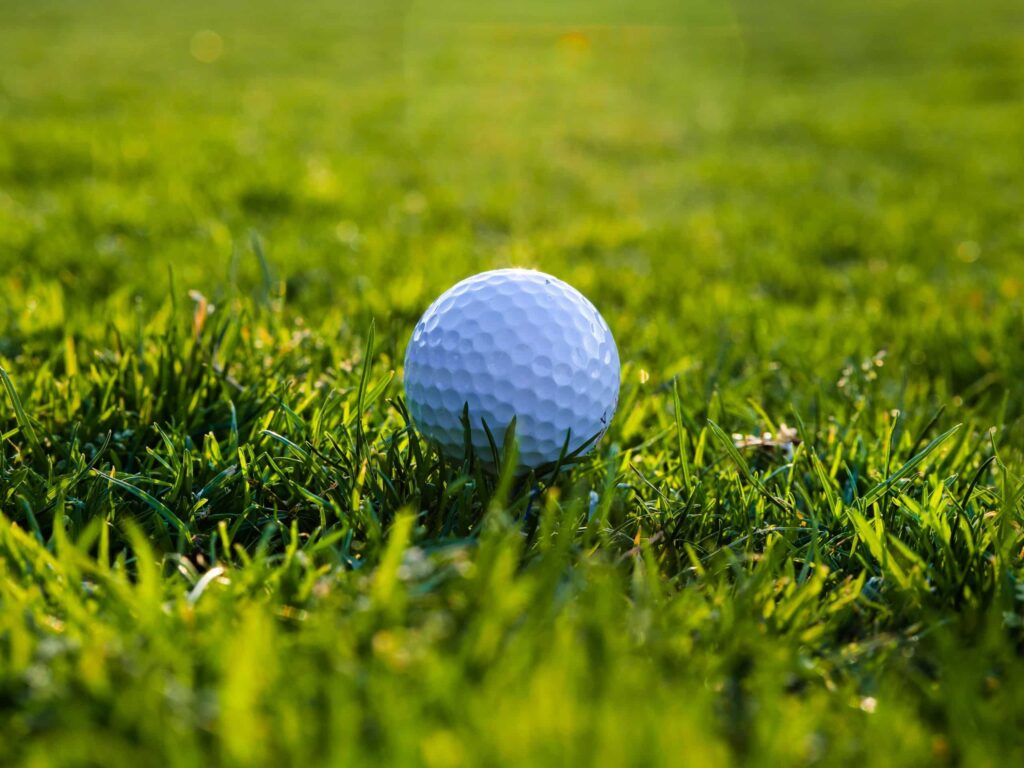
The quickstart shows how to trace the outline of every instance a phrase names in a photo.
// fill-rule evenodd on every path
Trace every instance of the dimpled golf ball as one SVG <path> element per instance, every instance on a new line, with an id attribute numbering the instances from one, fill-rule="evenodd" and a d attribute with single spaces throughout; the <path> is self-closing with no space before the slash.
<path id="1" fill-rule="evenodd" d="M 578 290 L 552 276 L 528 269 L 500 269 L 469 277 L 442 294 L 426 311 L 417 324 L 406 351 L 404 378 L 407 405 L 416 428 L 454 459 L 464 457 L 466 441 L 462 412 L 468 408 L 471 444 L 485 464 L 493 454 L 484 423 L 500 450 L 510 420 L 515 416 L 520 468 L 534 468 L 559 459 L 568 438 L 568 454 L 595 438 L 586 449 L 596 444 L 614 416 L 619 393 L 620 365 L 617 348 L 610 329 L 596 308 Z"/>

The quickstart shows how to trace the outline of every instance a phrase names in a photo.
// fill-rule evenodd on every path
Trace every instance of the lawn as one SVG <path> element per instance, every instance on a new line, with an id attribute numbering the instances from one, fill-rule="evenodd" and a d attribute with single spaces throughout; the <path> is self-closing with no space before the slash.
<path id="1" fill-rule="evenodd" d="M 1018 0 L 779 0 L 520 3 L 188 1 L 150 6 L 119 0 L 8 0 L 0 22 L 0 765 L 28 766 L 957 765 L 1024 765 L 1024 8 Z M 418 317 L 437 294 L 468 274 L 509 265 L 541 268 L 574 284 L 598 306 L 615 335 L 623 364 L 619 410 L 605 439 L 583 462 L 540 477 L 492 476 L 477 460 L 446 461 L 410 425 L 401 387 L 403 350 Z"/>

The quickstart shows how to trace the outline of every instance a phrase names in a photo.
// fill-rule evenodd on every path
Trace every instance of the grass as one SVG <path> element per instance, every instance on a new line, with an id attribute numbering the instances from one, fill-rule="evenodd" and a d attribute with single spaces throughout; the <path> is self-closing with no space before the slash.
<path id="1" fill-rule="evenodd" d="M 1024 529 L 1024 247 L 1023 210 L 1024 18 L 1017 2 L 746 2 L 527 4 L 515 11 L 447 0 L 441 4 L 189 3 L 143 10 L 118 0 L 82 4 L 47 0 L 6 8 L 0 43 L 0 757 L 2 765 L 847 765 L 1006 765 L 1024 760 Z M 624 362 L 621 407 L 604 442 L 584 462 L 529 484 L 441 457 L 410 428 L 400 389 L 403 347 L 419 314 L 441 290 L 473 271 L 514 264 L 544 268 L 581 288 L 609 320 Z"/>

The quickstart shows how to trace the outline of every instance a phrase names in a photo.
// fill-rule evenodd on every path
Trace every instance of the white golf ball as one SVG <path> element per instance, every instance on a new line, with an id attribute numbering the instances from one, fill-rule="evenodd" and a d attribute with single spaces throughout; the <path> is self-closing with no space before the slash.
<path id="1" fill-rule="evenodd" d="M 451 457 L 461 458 L 465 453 L 464 408 L 468 408 L 471 443 L 485 464 L 492 455 L 485 422 L 500 450 L 508 424 L 515 416 L 520 468 L 536 467 L 558 459 L 568 438 L 569 454 L 596 436 L 588 449 L 600 439 L 614 415 L 619 393 L 620 365 L 617 347 L 608 326 L 594 306 L 577 290 L 553 276 L 527 269 L 502 269 L 479 274 L 462 281 L 440 296 L 418 321 L 406 351 L 404 377 L 407 404 L 416 428 Z"/>

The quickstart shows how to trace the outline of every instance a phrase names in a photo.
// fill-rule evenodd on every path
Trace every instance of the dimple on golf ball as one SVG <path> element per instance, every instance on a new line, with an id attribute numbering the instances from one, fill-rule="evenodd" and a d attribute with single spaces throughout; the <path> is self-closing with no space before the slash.
<path id="1" fill-rule="evenodd" d="M 484 423 L 500 449 L 507 426 L 515 416 L 520 468 L 534 468 L 559 459 L 568 438 L 568 454 L 596 436 L 588 450 L 601 438 L 615 413 L 619 392 L 620 366 L 617 348 L 609 327 L 595 307 L 577 289 L 550 275 L 528 269 L 501 269 L 478 274 L 460 282 L 440 296 L 418 321 L 406 351 L 404 370 L 406 399 L 415 427 L 451 457 L 461 458 L 465 451 L 464 409 L 468 409 L 470 438 L 474 451 L 486 462 L 492 454 Z"/>

